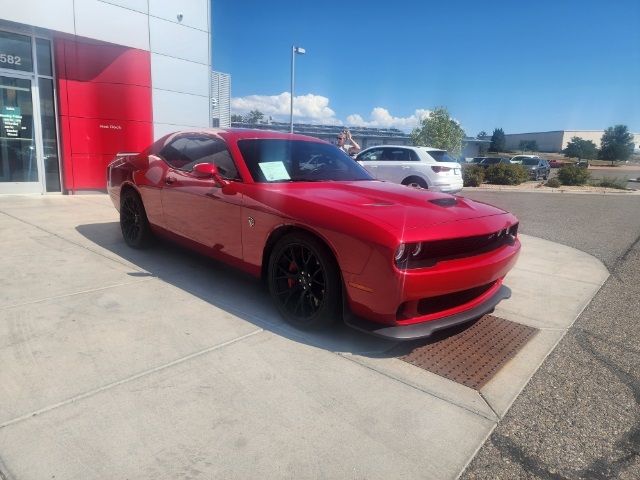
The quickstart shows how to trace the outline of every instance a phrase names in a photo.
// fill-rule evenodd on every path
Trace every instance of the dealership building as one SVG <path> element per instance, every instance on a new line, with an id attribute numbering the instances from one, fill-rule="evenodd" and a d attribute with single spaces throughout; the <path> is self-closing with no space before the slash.
<path id="1" fill-rule="evenodd" d="M 12 1 L 0 0 L 0 193 L 77 193 L 104 189 L 106 185 L 106 166 L 117 152 L 138 152 L 166 133 L 180 129 L 209 127 L 211 123 L 211 31 L 210 0 L 57 0 L 53 1 L 31 0 Z"/>
<path id="2" fill-rule="evenodd" d="M 505 134 L 505 149 L 514 151 L 520 149 L 520 142 L 525 141 L 535 141 L 540 152 L 560 152 L 566 147 L 573 137 L 577 137 L 594 142 L 599 149 L 601 145 L 601 139 L 604 133 L 604 130 L 556 130 L 558 131 L 537 132 Z M 637 151 L 640 146 L 640 134 L 634 134 L 634 149 Z"/>

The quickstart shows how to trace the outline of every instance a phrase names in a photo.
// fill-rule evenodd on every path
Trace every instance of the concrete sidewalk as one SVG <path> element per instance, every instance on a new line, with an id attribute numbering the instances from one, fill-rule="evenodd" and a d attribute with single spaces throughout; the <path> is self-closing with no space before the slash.
<path id="1" fill-rule="evenodd" d="M 537 335 L 479 392 L 413 366 L 387 354 L 396 345 L 338 326 L 328 332 L 310 334 L 294 330 L 282 322 L 260 284 L 239 273 L 172 246 L 162 245 L 147 251 L 130 250 L 121 239 L 116 212 L 106 196 L 0 197 L 0 243 L 4 273 L 0 283 L 0 442 L 0 479 L 196 478 L 457 478 L 530 378 L 609 275 L 601 262 L 578 250 L 523 235 L 523 254 L 506 282 L 514 294 L 495 311 L 497 316 L 539 328 Z"/>

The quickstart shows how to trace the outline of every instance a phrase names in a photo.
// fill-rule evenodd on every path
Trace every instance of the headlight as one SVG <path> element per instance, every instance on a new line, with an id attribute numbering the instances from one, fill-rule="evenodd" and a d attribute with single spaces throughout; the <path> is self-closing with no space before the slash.
<path id="1" fill-rule="evenodd" d="M 396 250 L 395 255 L 395 259 L 396 263 L 400 262 L 403 258 L 406 251 L 406 245 L 404 244 L 400 244 Z"/>
<path id="2" fill-rule="evenodd" d="M 395 253 L 394 258 L 397 265 L 406 262 L 410 257 L 415 258 L 419 256 L 423 249 L 422 243 L 418 242 L 419 243 L 401 244 L 397 247 Z"/>

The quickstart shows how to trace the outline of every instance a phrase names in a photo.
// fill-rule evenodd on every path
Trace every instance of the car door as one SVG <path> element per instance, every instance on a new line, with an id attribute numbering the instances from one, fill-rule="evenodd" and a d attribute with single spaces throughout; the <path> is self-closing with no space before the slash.
<path id="1" fill-rule="evenodd" d="M 177 138 L 160 151 L 159 156 L 169 164 L 162 190 L 162 205 L 165 223 L 169 231 L 213 249 L 215 254 L 220 257 L 242 258 L 241 221 L 242 196 L 233 185 L 241 180 L 224 140 L 210 136 L 190 134 Z M 231 181 L 231 184 L 223 188 L 216 185 L 214 179 L 197 177 L 192 168 L 198 163 L 211 163 L 217 166 L 222 176 Z"/>
<path id="2" fill-rule="evenodd" d="M 389 146 L 383 148 L 383 159 L 384 161 L 378 169 L 378 173 L 380 178 L 390 182 L 399 183 L 411 176 L 419 176 L 423 179 L 426 175 L 417 168 L 420 164 L 416 162 L 417 157 L 412 156 L 412 151 L 406 148 Z"/>
<path id="3" fill-rule="evenodd" d="M 383 153 L 383 148 L 373 148 L 359 154 L 356 159 L 370 174 L 376 178 L 378 178 L 378 170 L 380 166 L 384 163 L 382 159 Z"/>

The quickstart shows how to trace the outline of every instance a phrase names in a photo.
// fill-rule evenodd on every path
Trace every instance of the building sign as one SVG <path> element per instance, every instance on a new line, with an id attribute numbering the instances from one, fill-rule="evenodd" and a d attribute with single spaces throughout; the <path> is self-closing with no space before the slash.
<path id="1" fill-rule="evenodd" d="M 18 107 L 3 106 L 0 112 L 0 124 L 3 128 L 4 132 L 0 132 L 4 136 L 11 138 L 20 138 L 20 131 L 22 129 L 22 120 L 21 109 Z"/>
<path id="2" fill-rule="evenodd" d="M 31 37 L 0 31 L 0 69 L 7 69 L 32 72 L 33 70 L 32 54 Z"/>

